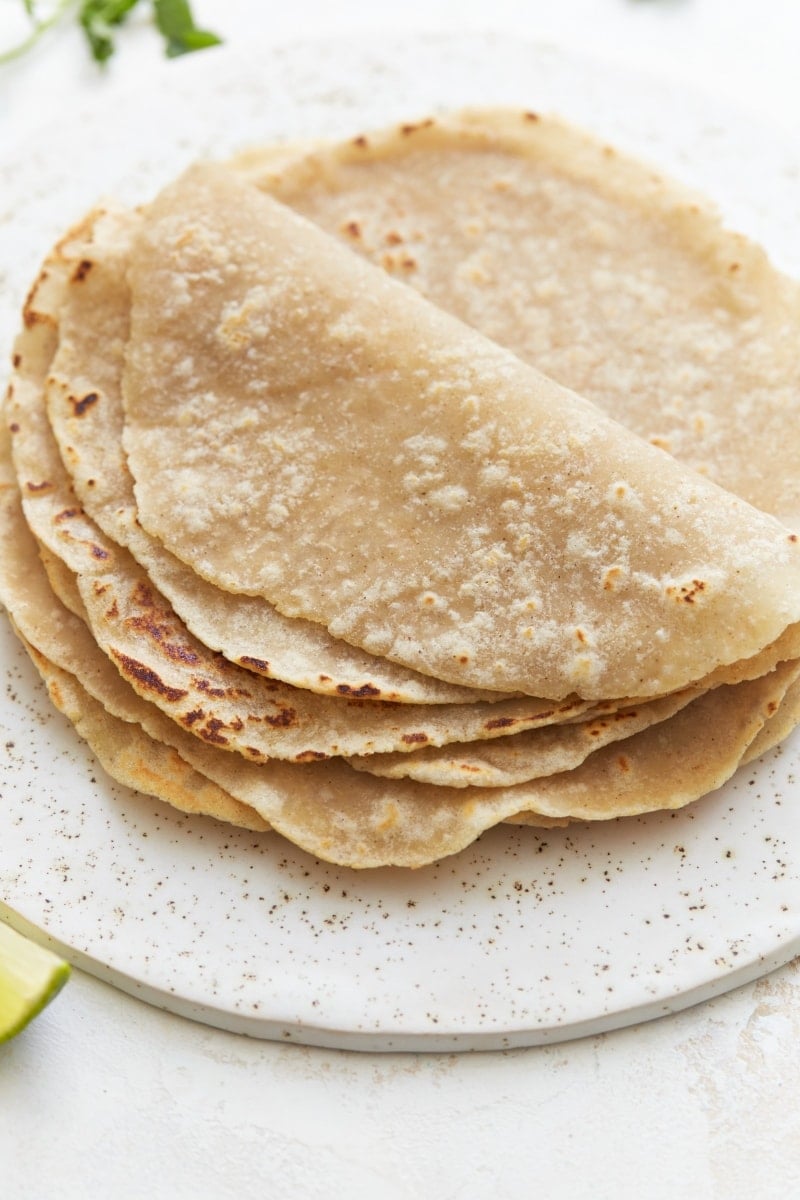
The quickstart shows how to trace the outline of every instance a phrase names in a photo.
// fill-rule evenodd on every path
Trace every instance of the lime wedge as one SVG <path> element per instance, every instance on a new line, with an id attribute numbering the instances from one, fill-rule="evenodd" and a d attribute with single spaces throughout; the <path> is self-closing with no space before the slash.
<path id="1" fill-rule="evenodd" d="M 41 947 L 0 921 L 0 1043 L 8 1040 L 17 1034 L 42 1010 L 64 985 L 70 973 L 69 965 L 49 950 Z"/>

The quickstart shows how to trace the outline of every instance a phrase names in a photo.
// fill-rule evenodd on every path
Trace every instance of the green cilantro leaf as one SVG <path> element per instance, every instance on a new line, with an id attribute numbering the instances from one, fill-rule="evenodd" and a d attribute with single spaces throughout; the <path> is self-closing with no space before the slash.
<path id="1" fill-rule="evenodd" d="M 114 53 L 114 44 L 112 36 L 113 29 L 121 24 L 139 0 L 83 0 L 79 13 L 79 20 L 87 39 L 92 56 L 99 64 L 104 62 Z"/>
<path id="2" fill-rule="evenodd" d="M 166 41 L 166 52 L 168 57 L 174 57 L 200 49 L 219 44 L 220 38 L 211 32 L 198 29 L 195 24 L 188 0 L 154 0 L 156 24 Z"/>
<path id="3" fill-rule="evenodd" d="M 38 0 L 20 0 L 31 25 L 30 33 L 19 43 L 5 50 L 0 50 L 0 66 L 21 56 L 32 48 L 44 33 L 61 19 L 69 8 L 77 5 L 77 18 L 84 32 L 92 57 L 100 64 L 105 63 L 115 51 L 114 33 L 140 0 L 54 0 L 47 16 L 39 16 Z M 163 37 L 167 56 L 173 57 L 219 44 L 221 40 L 215 33 L 197 28 L 188 0 L 153 0 L 155 24 Z"/>

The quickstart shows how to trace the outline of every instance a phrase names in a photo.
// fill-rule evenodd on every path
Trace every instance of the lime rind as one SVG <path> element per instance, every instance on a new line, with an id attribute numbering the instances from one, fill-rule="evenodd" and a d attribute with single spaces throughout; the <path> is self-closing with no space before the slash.
<path id="1" fill-rule="evenodd" d="M 0 1043 L 7 1041 L 23 1030 L 61 990 L 70 975 L 70 965 L 52 952 L 20 934 L 5 924 L 0 923 Z"/>

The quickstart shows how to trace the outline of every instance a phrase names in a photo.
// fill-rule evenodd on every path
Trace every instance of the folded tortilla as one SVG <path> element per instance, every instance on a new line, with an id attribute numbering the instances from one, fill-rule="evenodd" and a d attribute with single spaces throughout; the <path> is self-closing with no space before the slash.
<path id="1" fill-rule="evenodd" d="M 123 393 L 126 415 L 124 436 L 142 525 L 201 576 L 230 591 L 262 595 L 287 615 L 313 620 L 369 651 L 454 683 L 561 699 L 575 692 L 587 699 L 664 694 L 694 682 L 721 664 L 751 656 L 800 617 L 800 557 L 794 534 L 607 418 L 599 409 L 561 387 L 352 254 L 317 228 L 222 168 L 199 166 L 166 189 L 146 213 L 131 259 L 132 315 Z"/>
<path id="2" fill-rule="evenodd" d="M 130 554 L 105 536 L 77 503 L 66 467 L 58 453 L 46 415 L 44 397 L 45 379 L 58 343 L 59 305 L 54 301 L 62 259 L 51 259 L 26 308 L 27 324 L 17 343 L 17 365 L 6 402 L 13 456 L 13 476 L 19 484 L 24 515 L 34 535 L 68 570 L 67 578 L 59 571 L 58 591 L 67 593 L 67 606 L 88 621 L 96 643 L 135 690 L 197 738 L 256 761 L 278 758 L 302 762 L 342 754 L 415 750 L 420 745 L 498 737 L 514 730 L 560 722 L 596 706 L 575 696 L 557 702 L 529 697 L 486 703 L 423 705 L 378 703 L 348 695 L 318 695 L 267 678 L 225 660 L 191 635 Z M 781 644 L 780 657 L 793 656 Z"/>
<path id="3" fill-rule="evenodd" d="M 128 210 L 97 210 L 62 242 L 49 271 L 64 275 L 63 296 L 52 316 L 58 326 L 58 346 L 47 371 L 46 391 L 49 420 L 76 495 L 83 509 L 114 542 L 126 547 L 193 634 L 207 646 L 249 670 L 322 694 L 403 703 L 465 703 L 502 698 L 502 694 L 447 684 L 367 654 L 331 637 L 321 625 L 285 617 L 263 599 L 224 592 L 200 578 L 138 523 L 132 480 L 122 446 L 123 419 L 121 381 L 129 323 L 130 299 L 127 276 L 131 237 L 141 218 Z"/>

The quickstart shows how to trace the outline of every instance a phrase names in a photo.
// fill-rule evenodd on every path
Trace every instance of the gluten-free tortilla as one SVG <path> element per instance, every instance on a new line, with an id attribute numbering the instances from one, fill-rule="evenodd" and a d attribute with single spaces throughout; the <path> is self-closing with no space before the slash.
<path id="1" fill-rule="evenodd" d="M 125 440 L 141 524 L 203 577 L 230 591 L 262 595 L 286 614 L 316 621 L 354 644 L 450 682 L 561 699 L 575 693 L 587 699 L 657 695 L 689 685 L 716 667 L 752 655 L 800 617 L 800 554 L 784 526 L 697 475 L 351 253 L 306 221 L 221 168 L 200 166 L 166 189 L 147 211 L 131 256 L 131 327 L 124 381 Z"/>
<path id="2" fill-rule="evenodd" d="M 58 327 L 58 346 L 48 370 L 45 388 L 49 419 L 75 494 L 84 510 L 112 540 L 128 549 L 191 632 L 204 644 L 250 670 L 320 694 L 407 703 L 465 703 L 502 698 L 501 694 L 451 685 L 370 655 L 334 638 L 319 624 L 286 618 L 262 598 L 225 593 L 199 577 L 144 530 L 138 522 L 132 480 L 122 446 L 123 417 L 121 383 L 131 310 L 127 274 L 131 238 L 141 219 L 136 212 L 105 209 L 90 215 L 60 247 L 50 270 L 64 275 L 63 293 L 53 317 Z"/>
<path id="3" fill-rule="evenodd" d="M 647 443 L 562 386 L 479 334 L 441 311 L 465 303 L 499 342 L 528 303 L 515 285 L 493 297 L 476 259 L 464 266 L 463 239 L 485 235 L 486 264 L 502 265 L 508 230 L 467 182 L 491 161 L 492 195 L 515 194 L 533 173 L 561 172 L 569 186 L 548 185 L 554 214 L 571 188 L 621 203 L 627 181 L 644 224 L 661 222 L 689 262 L 646 298 L 647 237 L 639 240 L 630 270 L 651 317 L 657 295 L 680 326 L 671 290 L 704 270 L 716 288 L 695 298 L 675 345 L 703 320 L 739 333 L 776 352 L 763 383 L 768 392 L 790 360 L 773 337 L 793 295 L 745 243 L 730 289 L 720 282 L 729 244 L 707 215 L 676 217 L 677 194 L 621 159 L 605 192 L 597 185 L 597 147 L 545 122 L 537 159 L 522 115 L 465 116 L 339 147 L 284 153 L 281 170 L 256 153 L 246 169 L 293 208 L 320 206 L 316 228 L 227 168 L 197 167 L 142 212 L 93 213 L 53 251 L 28 301 L 5 409 L 13 446 L 0 446 L 0 593 L 54 698 L 114 777 L 191 812 L 203 812 L 253 830 L 275 829 L 312 854 L 346 866 L 423 865 L 462 848 L 499 820 L 543 825 L 617 817 L 690 803 L 790 731 L 799 713 L 800 597 L 796 536 L 742 499 L 720 489 Z M 408 203 L 436 174 L 473 214 L 437 249 L 432 215 Z M 712 478 L 745 452 L 693 414 L 696 438 L 670 444 Z M 653 400 L 659 320 L 630 357 L 629 391 Z M 591 280 L 578 307 L 604 310 L 602 274 L 587 251 Z M 391 274 L 442 292 L 437 308 L 391 280 Z M 404 227 L 386 181 L 394 170 L 406 179 Z M 778 469 L 772 510 L 785 517 L 791 489 Z M 615 235 L 606 237 L 609 276 L 631 283 L 617 261 Z M 336 206 L 364 204 L 373 182 L 373 208 L 342 222 Z M 497 155 L 519 165 L 520 177 L 492 174 Z M 545 323 L 558 344 L 560 309 L 556 302 Z M 540 226 L 544 259 L 562 251 Z M 251 651 L 270 643 L 275 663 Z M 354 246 L 383 269 L 360 264 Z"/>

